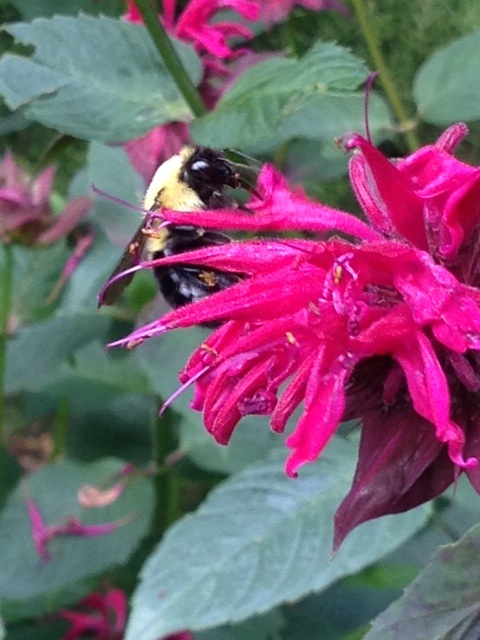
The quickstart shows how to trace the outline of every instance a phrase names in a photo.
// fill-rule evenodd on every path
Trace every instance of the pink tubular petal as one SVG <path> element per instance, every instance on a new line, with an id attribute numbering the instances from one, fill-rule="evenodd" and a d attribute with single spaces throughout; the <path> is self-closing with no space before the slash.
<path id="1" fill-rule="evenodd" d="M 316 460 L 335 432 L 343 415 L 345 408 L 345 384 L 351 372 L 350 367 L 341 366 L 327 372 L 323 370 L 323 356 L 319 355 L 312 369 L 307 385 L 305 400 L 305 410 L 297 425 L 296 430 L 286 439 L 286 445 L 294 450 L 288 458 L 285 469 L 287 474 L 292 477 L 296 477 L 299 468 L 309 462 Z"/>
<path id="2" fill-rule="evenodd" d="M 365 166 L 363 172 L 358 171 L 357 163 L 353 164 L 356 170 L 351 180 L 353 188 L 368 218 L 376 225 L 380 220 L 380 211 L 384 220 L 387 216 L 397 234 L 423 249 L 427 249 L 427 245 L 422 212 L 422 203 L 409 182 L 387 158 L 365 139 L 357 135 L 354 139 L 356 145 L 360 148 Z"/>
<path id="3" fill-rule="evenodd" d="M 29 495 L 28 488 L 25 481 L 23 485 L 26 496 L 26 501 L 31 530 L 32 539 L 36 550 L 39 556 L 44 560 L 50 560 L 50 555 L 47 549 L 46 543 L 48 539 L 47 528 L 39 509 L 34 501 Z"/>
<path id="4" fill-rule="evenodd" d="M 223 444 L 228 443 L 235 427 L 238 422 L 243 415 L 239 408 L 239 404 L 244 402 L 245 398 L 253 395 L 255 388 L 264 388 L 267 373 L 272 364 L 270 358 L 259 362 L 242 375 L 240 380 L 224 378 L 225 381 L 230 382 L 228 393 L 224 393 L 223 401 L 214 405 L 213 410 L 210 414 L 206 406 L 204 414 L 205 418 L 205 425 L 218 443 Z"/>
<path id="5" fill-rule="evenodd" d="M 439 148 L 448 153 L 453 153 L 458 145 L 469 133 L 468 127 L 463 123 L 457 123 L 450 126 L 446 131 L 442 133 L 435 144 Z"/>
<path id="6" fill-rule="evenodd" d="M 270 424 L 273 431 L 280 433 L 284 431 L 287 422 L 290 417 L 298 405 L 302 402 L 308 382 L 308 378 L 316 357 L 316 353 L 312 353 L 299 367 L 292 380 L 282 394 L 272 414 Z"/>
<path id="7" fill-rule="evenodd" d="M 37 241 L 41 244 L 51 244 L 68 235 L 88 214 L 92 206 L 92 202 L 89 197 L 80 196 L 69 202 L 64 211 L 53 223 L 47 230 L 38 236 Z"/>
<path id="8" fill-rule="evenodd" d="M 198 372 L 193 376 L 185 382 L 165 401 L 160 409 L 159 413 L 159 417 L 162 417 L 165 412 L 181 394 L 193 384 L 207 372 L 210 368 L 210 366 L 205 366 Z"/>
<path id="9" fill-rule="evenodd" d="M 383 239 L 381 234 L 351 214 L 312 201 L 300 194 L 296 194 L 291 191 L 282 175 L 270 165 L 264 165 L 258 180 L 257 188 L 263 199 L 253 198 L 247 205 L 255 214 L 240 214 L 237 210 L 218 210 L 195 212 L 176 212 L 165 209 L 164 216 L 169 222 L 180 224 L 193 224 L 209 228 L 249 231 L 255 233 L 263 231 L 306 231 L 328 233 L 339 231 L 360 239 L 374 241 Z"/>
<path id="10" fill-rule="evenodd" d="M 421 333 L 417 331 L 416 336 L 412 335 L 410 344 L 405 346 L 403 351 L 394 355 L 404 371 L 415 411 L 428 420 L 435 426 L 435 435 L 439 441 L 447 444 L 450 459 L 459 467 L 467 468 L 477 465 L 476 458 L 463 459 L 462 453 L 465 437 L 460 427 L 450 420 L 450 394 L 446 378 L 429 340 Z"/>

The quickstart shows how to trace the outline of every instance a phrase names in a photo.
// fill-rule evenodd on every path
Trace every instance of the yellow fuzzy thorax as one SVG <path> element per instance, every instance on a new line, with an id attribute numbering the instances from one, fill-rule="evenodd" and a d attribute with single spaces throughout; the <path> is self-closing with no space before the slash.
<path id="1" fill-rule="evenodd" d="M 158 211 L 164 208 L 179 211 L 189 211 L 201 209 L 205 206 L 195 191 L 188 186 L 182 179 L 182 174 L 185 163 L 191 156 L 194 151 L 193 147 L 186 146 L 177 155 L 173 156 L 160 165 L 156 171 L 146 191 L 143 205 L 146 210 Z M 168 233 L 167 229 L 162 229 L 148 238 L 147 248 L 150 254 L 163 249 Z"/>

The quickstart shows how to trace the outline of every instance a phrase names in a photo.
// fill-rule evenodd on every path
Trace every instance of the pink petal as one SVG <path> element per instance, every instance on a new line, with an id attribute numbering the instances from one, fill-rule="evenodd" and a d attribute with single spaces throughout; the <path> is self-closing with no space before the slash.
<path id="1" fill-rule="evenodd" d="M 47 230 L 40 234 L 36 239 L 39 244 L 51 244 L 68 235 L 79 223 L 83 221 L 90 211 L 92 206 L 92 202 L 90 198 L 84 196 L 80 196 L 69 202 L 61 215 L 56 218 Z"/>
<path id="2" fill-rule="evenodd" d="M 371 144 L 360 136 L 355 136 L 353 144 L 360 148 L 365 165 L 363 175 L 356 173 L 352 178 L 352 186 L 366 214 L 374 225 L 379 218 L 379 211 L 382 211 L 382 218 L 389 218 L 393 228 L 399 235 L 422 249 L 427 248 L 424 225 L 422 203 L 409 182 L 390 161 L 386 158 Z"/>
<path id="3" fill-rule="evenodd" d="M 312 369 L 307 385 L 305 397 L 305 410 L 294 431 L 286 440 L 286 445 L 295 450 L 289 455 L 286 465 L 286 473 L 292 477 L 296 477 L 298 469 L 306 463 L 316 460 L 335 432 L 343 415 L 345 408 L 345 384 L 351 372 L 350 367 L 343 364 L 340 360 L 329 371 L 325 371 L 323 361 L 323 354 L 319 354 L 317 360 Z"/>
<path id="4" fill-rule="evenodd" d="M 458 466 L 468 468 L 477 464 L 475 457 L 464 460 L 462 454 L 465 438 L 461 428 L 450 419 L 450 394 L 446 378 L 429 340 L 418 331 L 416 336 L 412 335 L 409 343 L 405 344 L 403 350 L 397 352 L 394 356 L 401 366 L 405 374 L 409 391 L 415 411 L 433 424 L 435 428 L 435 435 L 439 441 L 447 444 L 450 459 Z"/>

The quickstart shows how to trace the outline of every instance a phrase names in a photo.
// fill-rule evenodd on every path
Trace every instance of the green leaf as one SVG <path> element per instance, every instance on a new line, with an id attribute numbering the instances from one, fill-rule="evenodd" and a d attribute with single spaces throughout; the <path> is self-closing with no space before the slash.
<path id="1" fill-rule="evenodd" d="M 7 640 L 50 640 L 63 638 L 70 625 L 65 621 L 61 620 L 45 621 L 39 622 L 35 620 L 24 625 L 9 627 Z"/>
<path id="2" fill-rule="evenodd" d="M 192 135 L 197 142 L 223 147 L 242 148 L 278 144 L 295 137 L 305 137 L 331 141 L 334 137 L 342 134 L 351 127 L 352 123 L 362 123 L 364 111 L 363 94 L 352 94 L 365 79 L 368 72 L 363 62 L 351 54 L 348 50 L 331 43 L 318 43 L 301 59 L 273 58 L 256 65 L 245 72 L 228 92 L 224 94 L 213 112 L 193 122 L 191 126 Z M 379 130 L 391 127 L 388 109 L 383 101 L 377 98 L 372 101 L 373 122 Z"/>
<path id="3" fill-rule="evenodd" d="M 0 118 L 0 135 L 4 135 L 24 129 L 30 125 L 30 121 L 26 119 L 21 108 L 15 112 L 4 116 Z"/>
<path id="4" fill-rule="evenodd" d="M 63 588 L 59 591 L 53 592 L 23 601 L 3 600 L 0 605 L 0 611 L 5 621 L 9 626 L 13 623 L 45 615 L 51 613 L 75 604 L 97 587 L 98 583 L 95 579 L 88 579 L 83 582 Z"/>
<path id="5" fill-rule="evenodd" d="M 351 482 L 357 451 L 354 444 L 336 439 L 318 462 L 303 469 L 298 480 L 286 478 L 283 468 L 285 456 L 252 466 L 217 488 L 193 515 L 185 517 L 170 529 L 143 569 L 141 583 L 134 597 L 132 613 L 126 636 L 127 640 L 153 640 L 183 628 L 196 630 L 239 621 L 270 609 L 283 602 L 295 600 L 313 591 L 324 589 L 339 578 L 353 573 L 380 558 L 408 538 L 425 523 L 429 510 L 425 506 L 408 513 L 376 520 L 362 525 L 351 534 L 333 560 L 331 556 L 333 514 Z"/>
<path id="6" fill-rule="evenodd" d="M 85 344 L 96 338 L 102 340 L 109 325 L 109 319 L 98 314 L 94 315 L 59 316 L 44 322 L 18 330 L 7 346 L 7 365 L 5 386 L 7 393 L 12 393 L 27 389 L 37 389 L 43 387 L 58 374 L 58 370 L 68 357 Z"/>
<path id="7" fill-rule="evenodd" d="M 465 534 L 458 542 L 441 547 L 437 550 L 429 563 L 400 599 L 393 604 L 373 622 L 371 631 L 365 636 L 365 640 L 473 640 L 480 637 L 480 583 L 478 577 L 478 551 L 480 544 L 480 525 L 476 525 Z"/>
<path id="8" fill-rule="evenodd" d="M 48 19 L 41 18 L 29 23 L 8 24 L 5 29 L 24 45 L 32 45 L 36 48 L 33 59 L 7 53 L 0 61 L 0 92 L 11 110 L 24 106 L 27 117 L 65 133 L 81 138 L 111 142 L 122 142 L 142 135 L 154 127 L 167 121 L 185 119 L 189 114 L 188 108 L 162 62 L 144 27 L 102 16 L 97 18 L 80 14 L 78 18 L 58 16 Z M 192 80 L 198 82 L 201 76 L 201 66 L 198 58 L 191 48 L 177 42 L 175 46 Z"/>
<path id="9" fill-rule="evenodd" d="M 112 455 L 119 457 L 138 466 L 145 466 L 152 460 L 152 435 L 150 425 L 155 409 L 153 400 L 144 396 L 126 394 L 110 400 L 106 399 L 101 405 L 93 405 L 86 403 L 82 408 L 77 407 L 72 410 L 71 422 L 67 431 L 66 452 L 74 458 L 90 461 L 103 456 Z"/>
<path id="10" fill-rule="evenodd" d="M 137 362 L 138 358 L 133 354 L 114 354 L 106 353 L 104 347 L 98 342 L 94 342 L 77 351 L 75 357 L 75 361 L 72 365 L 67 363 L 59 369 L 53 381 L 58 397 L 69 397 L 73 399 L 78 392 L 78 387 L 82 386 L 84 397 L 77 398 L 77 402 L 88 402 L 100 404 L 114 397 L 130 393 L 135 394 L 148 393 L 148 385 L 146 377 Z"/>
<path id="11" fill-rule="evenodd" d="M 48 562 L 41 559 L 34 548 L 24 492 L 20 485 L 11 496 L 0 516 L 0 545 L 2 549 L 2 570 L 0 574 L 0 598 L 23 601 L 37 596 L 55 592 L 116 565 L 125 563 L 147 532 L 153 505 L 153 493 L 150 481 L 144 478 L 131 479 L 121 496 L 109 506 L 89 509 L 81 507 L 77 499 L 77 492 L 82 485 L 87 484 L 101 487 L 112 486 L 115 477 L 122 467 L 122 462 L 111 459 L 88 465 L 83 465 L 69 461 L 49 465 L 28 478 L 28 489 L 43 517 L 46 524 L 52 524 L 71 516 L 78 517 L 82 523 L 95 524 L 111 522 L 131 516 L 130 520 L 108 535 L 90 537 L 60 536 L 47 543 L 51 558 Z"/>
<path id="12" fill-rule="evenodd" d="M 85 312 L 86 308 L 97 314 L 97 295 L 118 262 L 125 248 L 131 239 L 141 220 L 141 214 L 91 191 L 92 185 L 110 195 L 136 205 L 141 201 L 144 185 L 139 175 L 133 169 L 123 148 L 113 148 L 100 143 L 92 142 L 89 147 L 86 170 L 76 177 L 74 195 L 87 195 L 94 198 L 94 206 L 89 218 L 95 225 L 94 244 L 77 267 L 69 280 L 62 302 L 63 310 L 70 313 Z"/>
<path id="13" fill-rule="evenodd" d="M 480 46 L 480 31 L 476 31 L 470 34 L 457 39 L 428 58 L 418 71 L 414 80 L 413 93 L 419 114 L 425 121 L 438 125 L 445 125 L 460 121 L 470 121 L 480 118 L 480 86 L 478 82 L 478 53 Z"/>
<path id="14" fill-rule="evenodd" d="M 122 148 L 108 146 L 94 141 L 90 145 L 87 160 L 87 175 L 89 195 L 94 197 L 94 210 L 91 216 L 104 230 L 108 238 L 122 249 L 128 244 L 141 221 L 141 214 L 113 201 L 102 195 L 92 194 L 91 189 L 92 185 L 110 195 L 138 207 L 142 201 L 145 188 L 143 180 L 135 171 L 131 165 L 127 152 Z"/>
<path id="15" fill-rule="evenodd" d="M 36 0 L 33 2 L 30 0 L 11 0 L 11 4 L 15 6 L 25 20 L 30 20 L 35 18 L 51 16 L 55 14 L 70 15 L 76 15 L 81 11 L 94 14 L 101 13 L 105 15 L 120 15 L 125 9 L 125 4 L 124 0 L 71 0 L 67 3 L 63 0 Z"/>
<path id="16" fill-rule="evenodd" d="M 265 614 L 251 618 L 241 623 L 234 625 L 228 625 L 195 634 L 195 640 L 269 640 L 280 637 L 279 633 L 284 624 L 284 617 L 282 613 L 278 608 Z"/>
<path id="17" fill-rule="evenodd" d="M 321 628 L 321 640 L 344 640 L 346 634 L 362 627 L 383 610 L 402 592 L 398 589 L 394 591 L 362 586 L 354 587 L 347 585 L 343 581 L 332 586 L 320 594 L 313 594 L 299 602 L 293 603 L 284 608 L 286 624 L 282 634 L 282 640 L 318 640 Z"/>
<path id="18" fill-rule="evenodd" d="M 202 414 L 191 409 L 183 404 L 184 410 L 182 414 L 183 418 L 180 424 L 180 450 L 201 468 L 210 471 L 219 473 L 230 474 L 238 472 L 251 463 L 265 459 L 274 448 L 284 448 L 284 436 L 271 432 L 267 418 L 255 416 L 244 417 L 235 430 L 228 446 L 219 445 L 205 428 L 202 419 Z"/>

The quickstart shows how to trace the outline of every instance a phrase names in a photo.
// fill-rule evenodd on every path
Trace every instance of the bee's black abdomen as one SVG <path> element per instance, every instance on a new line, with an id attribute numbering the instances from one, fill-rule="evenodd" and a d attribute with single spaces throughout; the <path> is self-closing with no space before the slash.
<path id="1" fill-rule="evenodd" d="M 160 291 L 167 302 L 174 308 L 195 302 L 207 296 L 225 289 L 241 281 L 241 276 L 195 265 L 186 264 L 170 267 L 160 267 L 154 268 L 154 273 L 159 285 Z M 164 249 L 153 254 L 154 259 L 180 254 L 185 252 L 212 246 L 217 246 L 229 243 L 231 239 L 222 234 L 214 232 L 208 232 L 196 227 L 172 227 Z"/>

